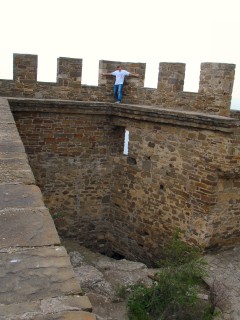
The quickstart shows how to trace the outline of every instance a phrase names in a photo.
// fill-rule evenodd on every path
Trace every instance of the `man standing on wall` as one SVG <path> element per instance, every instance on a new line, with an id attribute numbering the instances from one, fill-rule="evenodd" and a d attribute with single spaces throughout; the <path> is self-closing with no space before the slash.
<path id="1" fill-rule="evenodd" d="M 125 76 L 128 76 L 139 77 L 139 74 L 133 73 L 131 73 L 125 70 L 123 70 L 121 65 L 119 65 L 118 67 L 117 65 L 117 70 L 113 72 L 109 73 L 104 73 L 101 75 L 105 76 L 112 75 L 116 77 L 114 87 L 114 98 L 116 99 L 116 103 L 121 103 L 122 99 L 122 95 L 123 87 Z"/>

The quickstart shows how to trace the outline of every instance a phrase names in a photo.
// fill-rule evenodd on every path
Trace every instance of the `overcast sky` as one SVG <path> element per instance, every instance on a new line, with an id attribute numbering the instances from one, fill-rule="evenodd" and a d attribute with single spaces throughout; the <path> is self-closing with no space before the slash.
<path id="1" fill-rule="evenodd" d="M 98 69 L 98 60 L 107 60 L 127 62 L 142 62 L 147 64 L 145 87 L 157 87 L 158 62 L 179 62 L 186 63 L 186 72 L 184 90 L 198 92 L 200 62 L 216 62 L 236 64 L 235 82 L 233 91 L 232 108 L 240 108 L 240 75 L 239 0 L 133 0 L 23 0 L 0 0 L 0 79 L 12 79 L 12 69 L 13 53 L 38 54 L 38 81 L 56 81 L 57 57 L 83 58 L 83 76 L 82 83 L 97 85 Z"/>

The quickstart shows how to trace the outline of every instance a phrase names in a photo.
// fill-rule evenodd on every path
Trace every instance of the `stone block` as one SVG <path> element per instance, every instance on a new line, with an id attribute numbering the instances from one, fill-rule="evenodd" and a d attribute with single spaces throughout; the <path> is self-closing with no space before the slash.
<path id="1" fill-rule="evenodd" d="M 1 173 L 0 178 L 0 183 L 8 183 L 6 184 L 13 183 L 34 184 L 35 184 L 35 180 L 31 169 L 26 159 L 19 159 L 15 158 L 11 159 L 1 159 L 1 156 L 0 158 L 0 169 Z"/>
<path id="2" fill-rule="evenodd" d="M 8 209 L 0 210 L 0 248 L 14 247 L 15 246 L 21 247 L 42 246 L 48 245 L 61 244 L 53 221 L 48 210 L 44 208 L 30 209 Z"/>
<path id="3" fill-rule="evenodd" d="M 24 315 L 28 314 L 29 319 L 35 319 L 34 316 L 50 316 L 50 314 L 58 313 L 62 314 L 63 313 L 65 314 L 68 310 L 71 315 L 72 311 L 85 311 L 92 312 L 92 306 L 87 296 L 73 295 L 75 296 L 61 296 L 54 298 L 49 298 L 35 301 L 19 303 L 15 303 L 8 305 L 4 305 L 0 304 L 0 319 L 20 319 L 20 317 L 24 317 Z"/>
<path id="4" fill-rule="evenodd" d="M 75 274 L 72 268 L 69 257 L 64 247 L 57 246 L 59 247 L 49 247 L 22 249 L 16 249 L 1 250 L 0 255 L 0 281 L 1 285 L 0 290 L 0 300 L 2 304 L 9 304 L 35 301 L 39 299 L 43 299 L 66 295 L 81 294 L 81 289 L 79 285 Z"/>
<path id="5" fill-rule="evenodd" d="M 43 207 L 44 205 L 43 201 L 42 200 L 42 195 L 40 190 L 37 186 L 33 185 L 0 185 L 0 210 L 8 208 L 26 208 Z"/>

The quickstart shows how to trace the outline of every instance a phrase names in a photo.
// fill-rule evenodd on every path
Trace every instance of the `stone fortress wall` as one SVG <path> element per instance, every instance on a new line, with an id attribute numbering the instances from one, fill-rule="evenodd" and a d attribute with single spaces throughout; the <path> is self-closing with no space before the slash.
<path id="1" fill-rule="evenodd" d="M 137 78 L 130 77 L 126 78 L 124 102 L 128 104 L 149 105 L 158 105 L 166 109 L 175 109 L 179 110 L 200 112 L 225 116 L 229 116 L 229 108 L 233 86 L 235 68 L 235 64 L 215 63 L 202 63 L 201 67 L 198 93 L 188 92 L 183 92 L 185 72 L 185 63 L 159 63 L 159 69 L 157 89 L 143 87 L 144 83 L 146 64 L 142 63 L 125 62 L 123 65 L 128 71 L 137 73 L 141 76 Z M 113 102 L 112 92 L 113 76 L 102 77 L 101 73 L 113 71 L 122 62 L 102 60 L 99 61 L 99 75 L 98 86 L 81 85 L 82 73 L 82 59 L 66 58 L 59 58 L 57 62 L 57 71 L 56 82 L 52 83 L 48 82 L 37 82 L 38 55 L 13 54 L 13 80 L 0 80 L 0 96 L 21 97 L 43 99 L 55 99 L 85 101 L 98 101 Z"/>
<path id="2" fill-rule="evenodd" d="M 230 112 L 230 107 L 235 65 L 215 63 L 202 63 L 198 93 L 183 92 L 184 74 L 184 64 L 160 63 L 158 88 L 154 89 L 143 88 L 145 64 L 135 63 L 124 63 L 125 69 L 141 74 L 140 78 L 128 78 L 124 98 L 124 104 L 117 105 L 113 104 L 112 90 L 113 82 L 111 77 L 99 78 L 99 86 L 81 86 L 81 59 L 59 58 L 57 83 L 37 83 L 37 57 L 30 55 L 14 55 L 14 80 L 0 80 L 0 94 L 7 97 L 38 185 L 43 193 L 45 204 L 56 218 L 55 222 L 60 235 L 74 238 L 95 250 L 110 254 L 117 253 L 128 258 L 143 261 L 150 264 L 157 261 L 161 255 L 161 246 L 178 228 L 184 231 L 183 239 L 204 249 L 231 245 L 239 242 L 240 187 L 240 173 L 239 112 Z M 100 61 L 99 74 L 114 69 L 119 62 Z M 125 130 L 129 131 L 128 155 L 123 153 Z"/>

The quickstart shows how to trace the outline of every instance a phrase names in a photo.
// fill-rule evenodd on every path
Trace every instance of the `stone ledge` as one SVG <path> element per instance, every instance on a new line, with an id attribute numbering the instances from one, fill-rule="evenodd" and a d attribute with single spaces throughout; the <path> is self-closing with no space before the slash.
<path id="1" fill-rule="evenodd" d="M 88 297 L 86 296 L 74 295 L 76 296 L 67 296 L 48 299 L 42 300 L 41 303 L 41 310 L 45 313 L 51 313 L 51 312 L 71 310 L 92 311 L 92 306 Z"/>
<path id="2" fill-rule="evenodd" d="M 127 118 L 135 120 L 141 120 L 158 123 L 175 124 L 173 125 L 188 127 L 193 127 L 203 129 L 216 130 L 226 132 L 233 132 L 236 127 L 240 127 L 240 121 L 233 118 L 215 115 L 211 115 L 190 111 L 182 111 L 178 110 L 161 108 L 161 106 L 150 106 L 138 105 L 120 104 L 97 102 L 69 101 L 65 100 L 37 99 L 9 98 L 9 103 L 13 112 L 27 111 L 30 112 L 52 112 L 73 114 L 75 113 L 80 114 L 101 115 L 112 116 L 122 118 Z"/>
<path id="3" fill-rule="evenodd" d="M 64 247 L 60 246 L 60 241 L 53 221 L 49 212 L 44 204 L 41 191 L 35 184 L 35 180 L 22 142 L 15 124 L 7 98 L 0 98 L 0 284 L 0 320 L 18 320 L 22 319 L 41 320 L 60 319 L 96 320 L 95 316 L 90 313 L 92 310 L 91 305 L 87 297 L 81 296 L 82 292 L 77 278 L 74 272 L 68 255 Z"/>
<path id="4" fill-rule="evenodd" d="M 1 159 L 1 155 L 0 158 L 0 169 L 1 173 L 0 178 L 0 184 L 4 183 L 8 184 L 13 183 L 20 183 L 28 185 L 31 184 L 35 184 L 35 179 L 33 174 L 31 168 L 26 159 L 19 159 L 15 158 L 9 159 Z"/>
<path id="5" fill-rule="evenodd" d="M 21 316 L 13 316 L 1 317 L 0 315 L 0 320 L 97 320 L 96 316 L 93 314 L 88 312 L 82 311 L 66 311 L 62 312 L 58 312 L 49 314 L 44 314 L 34 313 L 32 314 L 27 312 L 25 313 Z"/>
<path id="6" fill-rule="evenodd" d="M 8 305 L 0 305 L 0 319 L 35 319 L 36 316 L 45 317 L 50 317 L 54 315 L 59 317 L 65 314 L 65 320 L 66 318 L 66 311 L 70 311 L 72 315 L 78 316 L 80 314 L 75 311 L 85 311 L 85 313 L 80 313 L 81 316 L 86 315 L 92 311 L 92 307 L 88 297 L 84 296 L 77 295 L 73 296 L 62 296 L 55 298 L 51 298 L 40 300 L 28 302 L 19 303 L 15 303 Z M 94 317 L 91 319 L 95 319 Z"/>
<path id="7" fill-rule="evenodd" d="M 80 294 L 82 293 L 80 287 L 66 251 L 64 247 L 43 247 L 39 248 L 11 248 L 0 251 L 0 281 L 1 285 L 0 292 L 0 300 L 2 304 L 8 304 L 34 301 L 38 299 L 43 299 L 65 295 Z"/>
<path id="8" fill-rule="evenodd" d="M 33 208 L 31 209 L 28 208 L 24 209 L 6 209 L 0 210 L 0 248 L 14 247 L 29 247 L 38 246 L 59 245 L 60 241 L 52 219 L 49 212 L 46 208 Z"/>
<path id="9" fill-rule="evenodd" d="M 44 207 L 44 204 L 42 198 L 42 194 L 40 190 L 37 186 L 33 185 L 10 184 L 2 184 L 4 185 L 0 185 L 0 210 L 10 208 L 29 208 Z"/>

